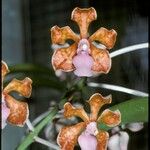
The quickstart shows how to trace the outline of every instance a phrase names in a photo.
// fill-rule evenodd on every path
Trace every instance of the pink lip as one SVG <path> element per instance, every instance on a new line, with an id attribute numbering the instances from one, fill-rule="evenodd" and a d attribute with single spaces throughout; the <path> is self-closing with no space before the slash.
<path id="1" fill-rule="evenodd" d="M 93 73 L 91 69 L 94 61 L 93 60 L 91 56 L 87 53 L 83 51 L 83 52 L 78 53 L 73 59 L 73 65 L 75 66 L 76 70 L 74 71 L 75 75 L 79 76 L 80 77 L 84 76 L 89 77 L 93 75 Z"/>
<path id="2" fill-rule="evenodd" d="M 2 129 L 5 128 L 6 124 L 7 125 L 6 121 L 10 113 L 10 110 L 6 105 L 5 101 L 2 99 L 1 110 L 2 108 L 2 122 L 1 126 L 2 124 Z"/>
<path id="3" fill-rule="evenodd" d="M 89 54 L 90 49 L 89 48 L 89 43 L 87 39 L 84 39 L 80 40 L 80 41 L 78 45 L 77 54 L 73 59 L 73 65 L 75 66 L 76 70 L 74 71 L 75 75 L 79 76 L 80 77 L 84 77 L 82 76 L 89 77 L 93 75 L 93 73 L 91 69 L 93 65 L 94 62 L 92 57 Z"/>

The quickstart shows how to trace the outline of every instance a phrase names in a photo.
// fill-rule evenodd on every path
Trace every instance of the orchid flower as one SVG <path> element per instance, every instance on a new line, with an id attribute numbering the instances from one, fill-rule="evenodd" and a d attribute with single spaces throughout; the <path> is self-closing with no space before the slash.
<path id="1" fill-rule="evenodd" d="M 15 98 L 10 95 L 10 93 L 15 91 L 16 92 L 20 94 L 25 97 L 30 97 L 32 89 L 31 83 L 32 85 L 32 81 L 31 79 L 27 77 L 23 80 L 22 81 L 15 79 L 13 79 L 3 90 L 3 82 L 6 75 L 9 71 L 7 64 L 3 61 L 2 62 L 2 100 L 1 104 L 2 114 L 2 121 L 1 126 L 2 124 L 2 129 L 7 125 L 7 121 L 8 122 L 13 125 L 19 126 L 23 126 L 28 118 L 29 113 L 28 104 L 24 102 L 17 101 Z"/>
<path id="2" fill-rule="evenodd" d="M 122 131 L 118 132 L 119 133 L 112 135 L 114 136 L 111 136 L 108 142 L 108 150 L 127 150 L 128 148 L 129 137 L 128 133 L 124 131 Z"/>
<path id="3" fill-rule="evenodd" d="M 73 44 L 67 47 L 59 48 L 55 51 L 52 57 L 52 65 L 55 71 L 56 70 L 61 70 L 65 72 L 75 71 L 74 72 L 76 76 L 82 77 L 84 76 L 89 77 L 99 73 L 108 73 L 111 67 L 111 58 L 110 58 L 108 50 L 110 50 L 114 46 L 116 39 L 117 34 L 115 30 L 111 29 L 112 30 L 106 30 L 108 29 L 102 27 L 95 32 L 95 33 L 90 36 L 89 36 L 88 32 L 88 28 L 91 22 L 97 19 L 97 14 L 94 8 L 93 7 L 89 8 L 86 8 L 82 9 L 77 7 L 73 11 L 71 17 L 71 19 L 77 23 L 80 29 L 80 35 L 75 34 L 71 29 L 69 26 L 66 26 L 61 28 L 57 26 L 52 27 L 51 30 L 51 34 L 52 44 L 57 44 L 61 45 L 65 44 L 67 40 L 73 40 L 74 42 Z M 100 42 L 103 47 L 99 48 L 96 47 L 94 43 L 96 41 Z"/>
<path id="4" fill-rule="evenodd" d="M 128 148 L 129 136 L 127 132 L 121 130 L 121 127 L 120 129 L 117 125 L 117 127 L 114 127 L 111 131 L 112 135 L 109 139 L 108 144 L 108 149 L 111 150 L 127 150 Z M 141 130 L 142 128 L 143 130 L 143 123 L 141 122 L 137 122 L 133 123 L 130 123 L 122 126 L 121 125 L 122 129 L 126 129 L 126 128 L 133 132 L 137 132 Z"/>
<path id="5" fill-rule="evenodd" d="M 114 127 L 120 124 L 121 120 L 121 115 L 119 110 L 113 111 L 107 109 L 102 112 L 100 116 L 98 115 L 100 110 L 102 106 L 106 104 L 110 104 L 112 99 L 111 100 L 111 95 L 104 97 L 101 94 L 97 93 L 93 94 L 88 101 L 88 102 L 90 106 L 91 113 L 88 115 L 83 108 L 76 108 L 72 106 L 70 102 L 65 103 L 64 108 L 64 116 L 65 118 L 69 118 L 75 116 L 79 117 L 84 121 L 71 126 L 67 126 L 62 128 L 59 133 L 57 138 L 57 142 L 62 150 L 73 150 L 78 141 L 79 144 L 82 150 L 106 150 L 107 144 L 109 137 L 109 133 L 103 130 L 98 130 L 97 125 L 98 123 L 102 123 L 105 124 L 110 127 Z"/>

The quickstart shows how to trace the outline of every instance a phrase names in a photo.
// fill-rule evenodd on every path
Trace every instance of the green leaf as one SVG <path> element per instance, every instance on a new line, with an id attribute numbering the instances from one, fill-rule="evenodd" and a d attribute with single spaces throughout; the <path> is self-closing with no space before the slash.
<path id="1" fill-rule="evenodd" d="M 25 73 L 27 72 L 32 73 L 30 72 L 35 73 L 40 73 L 49 74 L 47 75 L 53 74 L 54 76 L 54 71 L 49 67 L 44 66 L 40 64 L 33 64 L 29 63 L 26 63 L 22 64 L 18 64 L 11 66 L 9 66 L 10 74 L 12 73 L 16 73 L 20 72 Z"/>
<path id="2" fill-rule="evenodd" d="M 145 98 L 139 98 L 126 101 L 114 106 L 110 107 L 109 109 L 114 111 L 118 109 L 121 113 L 121 124 L 119 125 L 127 124 L 125 123 L 141 122 L 147 122 L 148 120 L 148 99 L 147 97 Z M 112 129 L 111 128 L 101 123 L 100 122 L 98 126 L 100 130 L 101 129 L 106 130 Z"/>
<path id="3" fill-rule="evenodd" d="M 31 76 L 27 76 L 31 79 L 32 79 L 32 86 L 35 87 L 39 88 L 41 87 L 45 87 L 50 88 L 61 91 L 61 92 L 65 90 L 66 89 L 66 85 L 65 83 L 67 82 L 63 81 L 58 81 L 58 79 L 56 80 L 55 78 L 49 77 L 45 77 L 37 75 L 36 76 L 30 75 Z M 8 79 L 4 81 L 4 86 L 5 86 L 13 79 Z M 25 76 L 23 75 L 20 76 L 16 78 L 20 80 L 21 80 L 25 78 Z"/>
<path id="4" fill-rule="evenodd" d="M 10 73 L 9 71 L 9 73 L 10 75 L 16 73 L 22 73 L 24 74 L 20 74 L 19 78 L 24 78 L 26 76 L 30 77 L 32 79 L 33 83 L 33 87 L 49 87 L 57 90 L 61 90 L 61 91 L 65 89 L 66 83 L 65 81 L 60 81 L 59 78 L 56 77 L 53 70 L 49 70 L 51 69 L 47 67 L 40 64 L 16 64 L 18 65 L 9 66 Z M 5 85 L 12 80 L 8 79 L 7 82 L 5 79 L 4 85 Z"/>
<path id="5" fill-rule="evenodd" d="M 36 126 L 34 131 L 31 131 L 22 142 L 18 147 L 17 150 L 25 150 L 30 144 L 34 142 L 34 137 L 38 136 L 39 132 L 43 129 L 45 125 L 52 121 L 52 120 L 58 111 L 58 108 L 56 107 L 51 111 L 50 112 L 37 126 Z"/>
<path id="6" fill-rule="evenodd" d="M 32 78 L 33 83 L 33 87 L 47 87 L 62 91 L 66 88 L 65 86 L 65 84 L 66 86 L 65 81 L 59 81 L 59 79 L 57 79 L 49 77 L 50 78 L 39 76 L 30 76 L 31 80 Z"/>

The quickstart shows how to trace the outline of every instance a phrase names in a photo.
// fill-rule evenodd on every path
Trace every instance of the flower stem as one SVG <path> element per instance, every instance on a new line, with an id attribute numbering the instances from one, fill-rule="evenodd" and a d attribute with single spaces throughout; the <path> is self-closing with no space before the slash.
<path id="1" fill-rule="evenodd" d="M 30 144 L 34 142 L 35 137 L 37 137 L 39 133 L 47 123 L 51 122 L 54 117 L 57 113 L 58 112 L 58 108 L 56 106 L 54 109 L 50 111 L 46 117 L 35 127 L 34 131 L 29 132 L 29 133 L 26 137 L 18 147 L 17 150 L 25 150 Z"/>
<path id="2" fill-rule="evenodd" d="M 26 124 L 28 127 L 30 131 L 34 131 L 34 128 L 32 124 L 29 119 L 27 119 Z"/>
<path id="3" fill-rule="evenodd" d="M 123 54 L 129 52 L 142 49 L 144 48 L 148 48 L 149 44 L 148 46 L 148 43 L 141 43 L 143 44 L 138 44 L 126 47 L 115 51 L 111 53 L 110 54 L 111 59 L 112 58 Z"/>
<path id="4" fill-rule="evenodd" d="M 96 87 L 97 88 L 98 87 L 112 90 L 117 91 L 123 92 L 126 93 L 137 96 L 146 97 L 148 97 L 148 93 L 143 92 L 136 90 L 131 89 L 120 86 L 107 84 L 103 83 L 96 83 L 90 82 L 89 81 L 88 86 L 92 87 Z"/>
<path id="5" fill-rule="evenodd" d="M 35 137 L 35 141 L 49 147 L 55 149 L 56 150 L 60 150 L 60 148 L 56 145 L 45 140 L 41 138 L 37 137 Z"/>

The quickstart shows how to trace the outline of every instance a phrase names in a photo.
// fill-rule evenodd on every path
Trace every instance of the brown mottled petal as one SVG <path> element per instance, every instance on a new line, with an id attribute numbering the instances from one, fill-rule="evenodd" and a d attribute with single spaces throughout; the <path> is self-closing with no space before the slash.
<path id="1" fill-rule="evenodd" d="M 20 81 L 21 80 L 14 79 L 5 87 L 4 92 L 4 93 L 8 93 L 12 91 L 16 91 L 20 93 L 21 95 L 26 97 L 30 97 L 32 88 L 31 83 L 32 85 L 32 80 L 30 78 L 26 77 L 25 79 Z"/>
<path id="2" fill-rule="evenodd" d="M 51 28 L 51 35 L 52 43 L 55 44 L 63 44 L 67 41 L 65 40 L 71 39 L 75 41 L 76 42 L 80 41 L 79 40 L 79 36 L 74 33 L 69 26 L 66 26 L 61 28 L 57 26 L 55 26 Z"/>
<path id="3" fill-rule="evenodd" d="M 81 118 L 84 122 L 88 123 L 89 119 L 88 115 L 87 114 L 83 108 L 76 108 L 72 106 L 68 101 L 66 104 L 65 102 L 64 109 L 64 116 L 67 118 L 74 117 L 72 116 L 77 116 Z"/>
<path id="4" fill-rule="evenodd" d="M 2 62 L 2 83 L 5 76 L 9 71 L 7 64 L 3 61 Z"/>
<path id="5" fill-rule="evenodd" d="M 107 50 L 105 49 L 100 49 L 96 48 L 92 43 L 90 47 L 91 51 L 91 55 L 94 60 L 94 65 L 93 63 L 92 69 L 94 72 L 101 73 L 106 73 L 104 74 L 108 73 L 111 67 L 111 59 Z"/>
<path id="6" fill-rule="evenodd" d="M 98 93 L 94 93 L 96 94 L 93 94 L 90 98 L 88 102 L 90 105 L 91 110 L 90 119 L 92 121 L 96 121 L 97 120 L 97 116 L 101 107 L 106 104 L 110 104 L 112 100 L 111 95 L 106 96 L 108 97 L 104 97 L 100 94 Z"/>
<path id="7" fill-rule="evenodd" d="M 59 145 L 61 149 L 62 150 L 73 150 L 75 145 L 76 145 L 78 137 L 81 133 L 85 127 L 86 126 L 84 122 L 82 122 L 75 125 L 66 127 L 63 127 L 59 133 L 57 138 L 57 142 Z"/>
<path id="8" fill-rule="evenodd" d="M 109 137 L 109 136 L 108 132 L 104 131 L 100 130 L 102 131 L 99 131 L 99 132 L 96 136 L 98 142 L 97 147 L 97 149 L 95 150 L 106 150 L 107 149 L 107 145 Z"/>
<path id="9" fill-rule="evenodd" d="M 121 114 L 119 110 L 113 111 L 112 111 L 108 109 L 106 109 L 106 111 L 105 109 L 99 118 L 98 118 L 97 122 L 101 122 L 105 124 L 110 127 L 114 127 L 120 124 L 121 120 Z"/>
<path id="10" fill-rule="evenodd" d="M 117 34 L 115 30 L 111 29 L 112 30 L 108 30 L 105 28 L 101 27 L 101 28 L 94 33 L 94 34 L 89 37 L 90 41 L 99 41 L 99 42 L 107 47 L 107 49 L 109 49 L 113 48 L 114 45 L 116 41 L 116 38 Z"/>
<path id="11" fill-rule="evenodd" d="M 77 44 L 75 43 L 73 44 L 69 47 L 65 48 L 61 48 L 57 50 L 56 49 L 52 57 L 52 65 L 54 69 L 54 70 L 58 70 L 60 69 L 66 72 L 68 72 L 74 70 L 74 65 L 73 67 L 72 60 L 73 58 L 76 54 L 77 48 Z"/>
<path id="12" fill-rule="evenodd" d="M 21 126 L 22 127 L 25 123 L 27 119 L 29 114 L 28 105 L 28 104 L 24 102 L 20 102 L 15 99 L 9 95 L 7 94 L 5 94 L 5 100 L 7 105 L 10 110 L 10 114 L 7 119 L 8 122 L 12 124 L 17 126 Z"/>
<path id="13" fill-rule="evenodd" d="M 93 7 L 89 8 L 83 8 L 83 9 L 76 7 L 72 12 L 71 19 L 76 22 L 77 22 L 78 25 L 80 29 L 80 32 L 81 38 L 87 38 L 88 36 L 88 28 L 90 23 L 94 20 L 96 20 L 97 16 L 97 14 L 94 8 Z"/>

